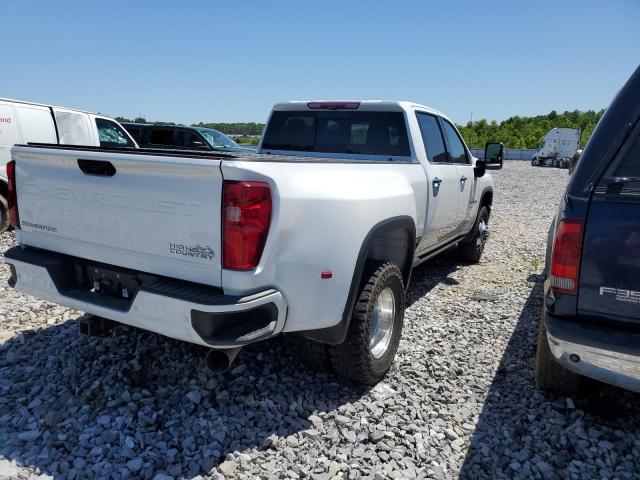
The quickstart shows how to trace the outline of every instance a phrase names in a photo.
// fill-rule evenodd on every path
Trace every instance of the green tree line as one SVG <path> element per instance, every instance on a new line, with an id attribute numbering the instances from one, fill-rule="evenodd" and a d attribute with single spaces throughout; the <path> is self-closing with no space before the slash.
<path id="1" fill-rule="evenodd" d="M 554 127 L 578 128 L 582 131 L 581 140 L 581 148 L 585 145 L 600 118 L 604 114 L 604 109 L 599 111 L 566 111 L 560 114 L 555 111 L 550 112 L 549 114 L 529 117 L 514 116 L 498 123 L 497 121 L 488 122 L 484 119 L 457 126 L 466 143 L 470 146 L 477 147 L 483 147 L 486 142 L 491 141 L 502 142 L 506 148 L 538 148 L 545 134 Z"/>
<path id="2" fill-rule="evenodd" d="M 482 148 L 487 141 L 500 141 L 508 148 L 538 148 L 545 134 L 554 127 L 578 128 L 582 131 L 581 142 L 581 148 L 585 145 L 600 118 L 604 114 L 604 109 L 596 112 L 592 110 L 584 111 L 575 110 L 558 113 L 554 110 L 548 114 L 528 117 L 524 116 L 513 116 L 499 123 L 495 121 L 488 122 L 484 119 L 457 126 L 465 141 L 470 146 Z M 234 123 L 210 123 L 200 122 L 191 125 L 193 126 L 216 129 L 226 134 L 249 136 L 261 136 L 265 124 L 252 122 Z M 148 123 L 158 125 L 174 125 L 174 123 L 157 121 L 151 122 L 142 117 L 133 119 L 137 123 Z M 119 122 L 131 122 L 132 120 L 123 117 L 115 117 Z"/>

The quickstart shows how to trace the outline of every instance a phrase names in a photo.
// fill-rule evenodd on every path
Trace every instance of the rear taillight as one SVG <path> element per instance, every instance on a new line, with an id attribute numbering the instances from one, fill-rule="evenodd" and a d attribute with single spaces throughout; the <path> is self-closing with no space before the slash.
<path id="1" fill-rule="evenodd" d="M 235 181 L 225 181 L 223 185 L 223 204 L 222 208 L 223 222 L 223 268 L 238 270 L 250 270 L 256 268 L 260 260 L 266 240 L 270 223 L 272 207 L 271 191 L 269 185 L 263 182 Z"/>
<path id="2" fill-rule="evenodd" d="M 582 220 L 565 219 L 560 221 L 556 231 L 555 237 L 552 250 L 550 280 L 551 290 L 555 292 L 576 295 L 578 286 L 579 272 L 584 224 Z"/>
<path id="3" fill-rule="evenodd" d="M 7 200 L 8 206 L 8 212 L 10 225 L 17 229 L 20 228 L 19 214 L 17 201 L 16 180 L 16 165 L 15 161 L 9 161 L 6 166 L 8 183 L 8 196 Z"/>

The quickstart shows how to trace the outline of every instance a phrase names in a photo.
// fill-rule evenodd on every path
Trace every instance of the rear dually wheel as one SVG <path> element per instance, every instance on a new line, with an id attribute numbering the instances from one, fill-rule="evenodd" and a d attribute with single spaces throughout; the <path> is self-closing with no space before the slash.
<path id="1" fill-rule="evenodd" d="M 388 372 L 394 359 L 402 333 L 404 310 L 404 284 L 401 272 L 396 264 L 389 262 L 370 261 L 365 269 L 359 295 L 353 312 L 345 341 L 341 344 L 327 347 L 332 370 L 339 375 L 354 382 L 370 385 L 378 383 Z"/>

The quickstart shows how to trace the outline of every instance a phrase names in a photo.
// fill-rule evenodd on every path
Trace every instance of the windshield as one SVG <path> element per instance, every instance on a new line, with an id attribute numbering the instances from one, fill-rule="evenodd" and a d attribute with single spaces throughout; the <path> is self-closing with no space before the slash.
<path id="1" fill-rule="evenodd" d="M 205 138 L 212 148 L 217 149 L 222 149 L 235 150 L 240 148 L 233 140 L 222 133 L 216 130 L 203 128 L 198 130 Z"/>
<path id="2" fill-rule="evenodd" d="M 340 111 L 273 111 L 268 125 L 262 147 L 263 149 L 350 154 L 396 156 L 409 156 L 410 152 L 403 112 Z"/>

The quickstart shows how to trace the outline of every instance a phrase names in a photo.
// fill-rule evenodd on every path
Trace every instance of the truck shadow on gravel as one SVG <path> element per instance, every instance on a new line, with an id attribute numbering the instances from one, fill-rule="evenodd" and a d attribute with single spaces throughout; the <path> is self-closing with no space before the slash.
<path id="1" fill-rule="evenodd" d="M 453 248 L 429 260 L 417 267 L 413 270 L 409 287 L 406 296 L 406 309 L 419 300 L 439 284 L 454 285 L 460 283 L 449 275 L 456 270 L 463 264 L 458 257 L 457 250 Z"/>
<path id="2" fill-rule="evenodd" d="M 640 395 L 593 381 L 585 381 L 578 395 L 568 398 L 543 394 L 536 389 L 534 379 L 535 357 L 539 317 L 543 298 L 543 276 L 530 276 L 529 281 L 535 283 L 521 312 L 488 392 L 460 472 L 460 478 L 467 479 L 496 478 L 539 478 L 552 479 L 569 478 L 571 474 L 581 478 L 602 478 L 615 476 L 614 472 L 635 475 L 640 468 L 634 446 L 640 439 Z"/>
<path id="3" fill-rule="evenodd" d="M 368 391 L 300 367 L 283 337 L 244 348 L 229 372 L 219 377 L 204 370 L 204 348 L 126 327 L 117 328 L 109 339 L 79 337 L 75 320 L 35 331 L 25 331 L 0 346 L 0 457 L 58 478 L 150 478 L 160 472 L 176 477 L 190 477 L 208 472 L 225 460 L 229 453 L 235 452 L 234 459 L 223 467 L 232 470 L 250 461 L 245 452 L 274 448 L 291 461 L 296 460 L 296 445 L 321 435 L 313 426 L 320 418 L 311 416 L 314 411 L 328 412 L 322 419 L 332 425 L 340 407 L 356 401 Z M 340 424 L 322 430 L 327 442 L 336 442 L 340 436 Z"/>

